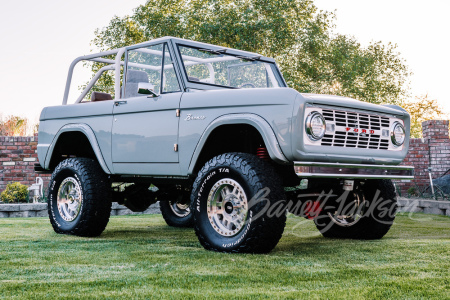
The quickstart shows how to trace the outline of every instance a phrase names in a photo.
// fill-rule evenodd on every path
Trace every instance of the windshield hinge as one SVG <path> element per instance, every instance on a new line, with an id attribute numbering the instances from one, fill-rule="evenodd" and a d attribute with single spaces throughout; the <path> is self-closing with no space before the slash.
<path id="1" fill-rule="evenodd" d="M 251 61 L 259 60 L 262 57 L 260 56 L 252 56 L 254 57 L 243 56 L 239 55 L 241 56 L 236 56 L 236 57 L 244 60 Z"/>
<path id="2" fill-rule="evenodd" d="M 180 117 L 180 109 L 176 109 L 176 117 Z"/>
<path id="3" fill-rule="evenodd" d="M 174 151 L 177 152 L 178 152 L 178 144 L 174 144 Z"/>

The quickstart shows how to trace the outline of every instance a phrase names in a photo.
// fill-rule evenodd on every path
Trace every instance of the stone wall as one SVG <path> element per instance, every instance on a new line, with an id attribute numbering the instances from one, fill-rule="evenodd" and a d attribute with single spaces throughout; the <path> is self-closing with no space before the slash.
<path id="1" fill-rule="evenodd" d="M 47 203 L 27 203 L 23 204 L 0 204 L 0 218 L 27 217 L 48 217 Z M 124 206 L 114 202 L 112 205 L 111 216 L 120 215 L 152 214 L 161 214 L 159 202 L 151 205 L 148 209 L 143 212 L 133 212 Z"/>
<path id="2" fill-rule="evenodd" d="M 409 213 L 420 213 L 440 215 L 449 216 L 450 218 L 450 201 L 440 201 L 420 199 L 414 199 L 400 198 L 397 200 L 398 208 L 398 212 Z"/>

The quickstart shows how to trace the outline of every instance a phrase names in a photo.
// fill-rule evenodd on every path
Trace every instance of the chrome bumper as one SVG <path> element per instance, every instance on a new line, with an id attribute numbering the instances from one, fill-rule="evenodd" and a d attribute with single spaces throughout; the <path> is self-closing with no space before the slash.
<path id="1" fill-rule="evenodd" d="M 338 178 L 361 179 L 407 179 L 411 180 L 414 179 L 414 166 L 375 165 L 359 164 L 321 163 L 323 162 L 294 162 L 294 170 L 298 177 L 303 178 Z"/>

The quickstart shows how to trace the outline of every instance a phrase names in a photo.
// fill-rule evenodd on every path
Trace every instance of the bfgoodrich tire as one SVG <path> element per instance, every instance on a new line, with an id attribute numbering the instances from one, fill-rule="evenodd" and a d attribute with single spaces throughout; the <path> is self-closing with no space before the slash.
<path id="1" fill-rule="evenodd" d="M 199 173 L 195 181 L 191 195 L 191 210 L 193 211 L 195 232 L 204 248 L 209 250 L 225 252 L 264 253 L 270 252 L 276 245 L 281 237 L 285 227 L 286 215 L 284 192 L 281 185 L 281 181 L 270 164 L 253 155 L 242 153 L 227 153 L 215 157 L 206 163 Z"/>
<path id="2" fill-rule="evenodd" d="M 70 158 L 61 162 L 56 168 L 53 173 L 49 184 L 48 197 L 48 210 L 50 221 L 55 232 L 62 234 L 68 234 L 80 236 L 97 236 L 101 234 L 108 223 L 111 211 L 111 188 L 107 177 L 97 162 L 91 159 L 83 158 Z"/>
<path id="3" fill-rule="evenodd" d="M 351 207 L 351 203 L 345 205 L 347 212 L 339 212 L 339 209 L 325 210 L 320 213 L 319 217 L 315 219 L 316 226 L 324 237 L 335 238 L 360 239 L 381 239 L 389 230 L 394 221 L 397 209 L 397 205 L 395 188 L 391 180 L 367 180 L 363 185 L 359 186 L 352 201 L 359 207 Z"/>

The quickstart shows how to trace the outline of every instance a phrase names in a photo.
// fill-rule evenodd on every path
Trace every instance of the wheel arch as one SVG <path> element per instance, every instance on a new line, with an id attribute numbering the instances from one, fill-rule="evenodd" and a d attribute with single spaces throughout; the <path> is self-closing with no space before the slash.
<path id="1" fill-rule="evenodd" d="M 205 156 L 210 156 L 212 157 L 219 153 L 213 153 L 205 154 L 205 150 L 216 140 L 220 131 L 229 128 L 242 128 L 244 127 L 257 133 L 266 147 L 271 159 L 277 163 L 282 164 L 288 164 L 290 163 L 283 154 L 275 134 L 269 123 L 259 115 L 253 114 L 229 114 L 217 118 L 210 123 L 204 131 L 195 149 L 190 162 L 188 173 L 192 174 L 202 166 L 202 162 L 205 162 Z M 236 151 L 241 151 L 237 149 Z"/>
<path id="2" fill-rule="evenodd" d="M 96 159 L 103 170 L 107 174 L 111 174 L 111 172 L 107 166 L 99 146 L 94 132 L 91 127 L 86 124 L 76 123 L 78 124 L 67 124 L 60 129 L 55 136 L 48 150 L 45 161 L 44 168 L 50 170 L 54 169 L 59 162 L 64 159 L 62 156 L 67 154 Z"/>

